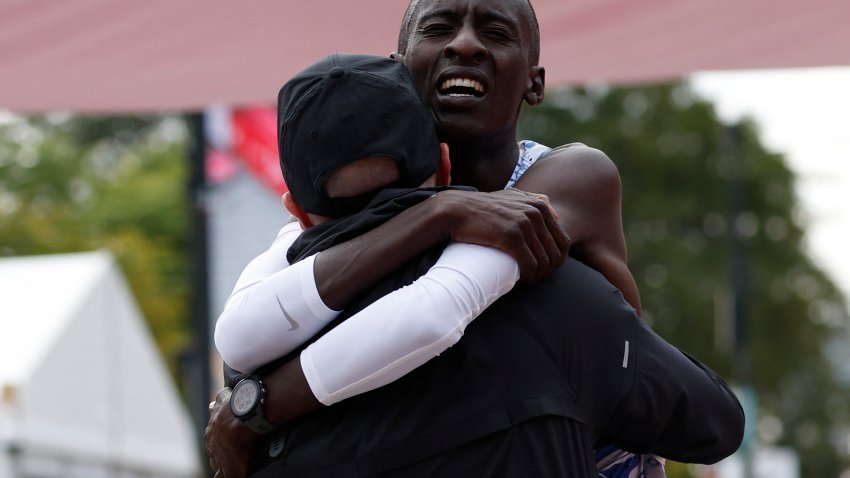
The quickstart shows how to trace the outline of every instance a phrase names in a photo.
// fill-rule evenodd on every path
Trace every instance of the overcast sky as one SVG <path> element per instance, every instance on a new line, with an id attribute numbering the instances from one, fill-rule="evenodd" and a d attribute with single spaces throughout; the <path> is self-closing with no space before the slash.
<path id="1" fill-rule="evenodd" d="M 691 79 L 696 91 L 714 101 L 723 119 L 734 119 L 750 115 L 760 126 L 762 140 L 769 149 L 785 154 L 789 165 L 798 175 L 797 189 L 807 230 L 807 246 L 812 257 L 836 282 L 850 299 L 850 67 L 795 70 L 784 70 L 697 74 Z"/>

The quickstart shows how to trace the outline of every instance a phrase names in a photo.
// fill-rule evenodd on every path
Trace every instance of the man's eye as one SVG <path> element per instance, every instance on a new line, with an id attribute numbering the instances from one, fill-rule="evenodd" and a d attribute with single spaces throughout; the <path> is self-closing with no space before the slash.
<path id="1" fill-rule="evenodd" d="M 420 34 L 427 36 L 431 36 L 445 34 L 451 32 L 454 28 L 450 25 L 444 24 L 432 24 L 424 26 L 420 30 Z"/>
<path id="2" fill-rule="evenodd" d="M 516 39 L 514 35 L 508 30 L 503 28 L 490 28 L 483 31 L 484 34 L 494 39 L 507 41 Z"/>

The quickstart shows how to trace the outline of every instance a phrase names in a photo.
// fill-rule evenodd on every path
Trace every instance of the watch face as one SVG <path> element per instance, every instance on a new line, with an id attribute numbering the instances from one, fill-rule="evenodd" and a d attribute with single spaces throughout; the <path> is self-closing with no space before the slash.
<path id="1" fill-rule="evenodd" d="M 259 386 L 257 382 L 250 380 L 242 380 L 235 388 L 231 397 L 231 406 L 233 411 L 237 416 L 241 416 L 251 411 L 259 396 Z"/>

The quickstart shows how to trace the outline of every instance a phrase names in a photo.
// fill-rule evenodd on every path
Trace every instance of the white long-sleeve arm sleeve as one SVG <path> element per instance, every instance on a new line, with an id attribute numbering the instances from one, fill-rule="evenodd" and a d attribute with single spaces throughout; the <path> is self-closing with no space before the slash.
<path id="1" fill-rule="evenodd" d="M 319 295 L 313 274 L 314 255 L 291 266 L 286 259 L 286 252 L 301 232 L 297 223 L 290 223 L 283 228 L 270 248 L 251 262 L 242 273 L 216 324 L 214 339 L 217 348 L 223 360 L 234 369 L 248 373 L 258 367 L 290 352 L 311 338 L 339 313 L 326 306 Z"/>
<path id="2" fill-rule="evenodd" d="M 510 290 L 519 278 L 518 265 L 510 256 L 496 249 L 471 244 L 453 243 L 448 246 L 434 266 L 412 284 L 385 296 L 333 329 L 302 352 L 300 359 L 305 375 L 313 393 L 322 404 L 329 405 L 390 383 L 410 372 L 455 344 L 462 336 L 466 326 L 487 307 Z"/>
<path id="3" fill-rule="evenodd" d="M 467 244 L 451 244 L 428 273 L 409 286 L 387 295 L 334 329 L 302 353 L 301 363 L 313 392 L 322 403 L 329 404 L 392 382 L 426 362 L 458 341 L 469 322 L 499 297 L 511 289 L 518 278 L 518 266 L 514 260 L 498 250 Z M 286 251 L 301 231 L 295 223 L 284 227 L 272 247 L 252 261 L 243 272 L 216 325 L 215 343 L 224 361 L 236 370 L 249 372 L 290 352 L 311 338 L 339 313 L 326 306 L 320 298 L 313 273 L 314 256 L 290 266 L 286 259 Z"/>

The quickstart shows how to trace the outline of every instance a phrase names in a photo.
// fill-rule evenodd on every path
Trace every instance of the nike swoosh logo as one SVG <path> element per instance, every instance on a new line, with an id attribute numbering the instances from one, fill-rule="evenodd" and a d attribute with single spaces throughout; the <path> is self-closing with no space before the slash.
<path id="1" fill-rule="evenodd" d="M 290 328 L 286 331 L 293 331 L 299 328 L 299 323 L 292 318 L 286 311 L 283 306 L 278 296 L 276 296 L 277 301 L 280 308 L 285 318 L 289 322 Z"/>

